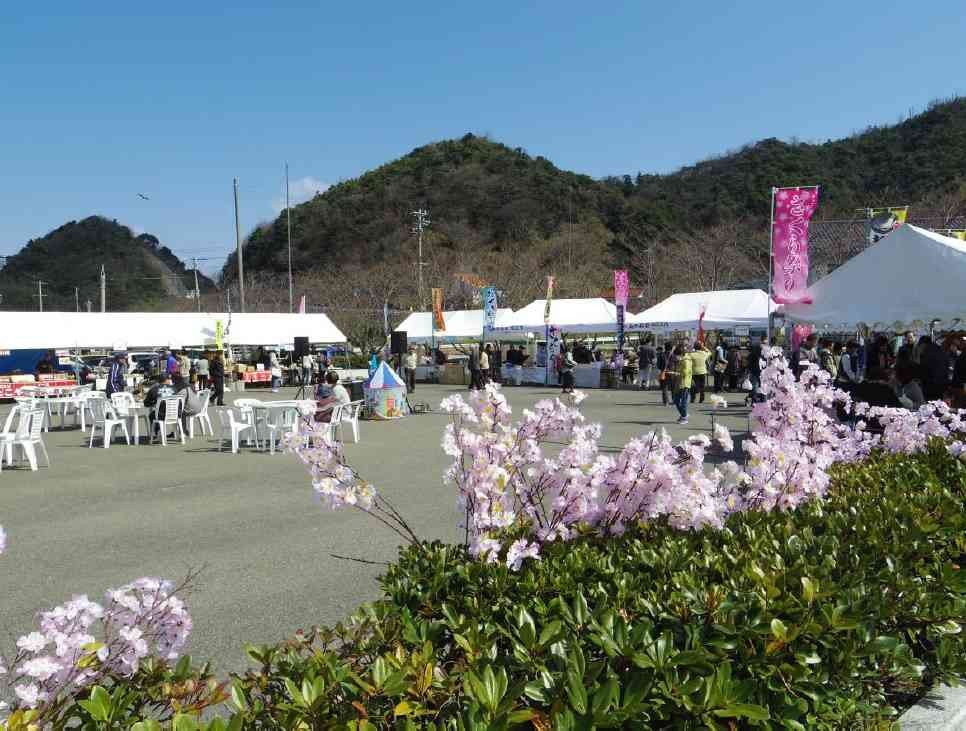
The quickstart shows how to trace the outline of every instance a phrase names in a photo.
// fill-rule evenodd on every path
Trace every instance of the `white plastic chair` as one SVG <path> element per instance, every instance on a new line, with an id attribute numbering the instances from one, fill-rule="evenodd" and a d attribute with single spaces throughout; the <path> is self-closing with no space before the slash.
<path id="1" fill-rule="evenodd" d="M 153 422 L 150 443 L 154 443 L 156 431 L 160 433 L 161 442 L 163 446 L 167 446 L 167 436 L 169 432 L 174 434 L 180 437 L 182 444 L 186 443 L 185 435 L 180 416 L 181 399 L 173 397 L 164 399 L 164 416 L 162 420 L 155 417 Z"/>
<path id="2" fill-rule="evenodd" d="M 357 443 L 360 441 L 359 422 L 360 415 L 364 402 L 360 400 L 342 406 L 339 415 L 339 427 L 341 431 L 341 424 L 349 424 L 351 428 L 353 436 L 353 443 Z M 335 414 L 333 414 L 333 420 L 335 420 Z"/>
<path id="3" fill-rule="evenodd" d="M 341 440 L 341 432 L 342 416 L 343 410 L 349 405 L 338 404 L 334 404 L 330 410 L 330 419 L 328 423 L 329 433 L 330 438 L 334 441 Z"/>
<path id="4" fill-rule="evenodd" d="M 113 407 L 118 416 L 122 418 L 126 418 L 130 417 L 130 408 L 136 404 L 133 394 L 126 392 L 117 392 L 111 395 L 110 400 Z"/>
<path id="5" fill-rule="evenodd" d="M 64 404 L 64 417 L 72 416 L 74 427 L 80 423 L 82 431 L 86 431 L 86 413 L 90 410 L 86 405 L 86 401 L 91 395 L 92 384 L 76 387 L 70 393 L 70 400 Z"/>
<path id="6" fill-rule="evenodd" d="M 51 467 L 48 453 L 42 439 L 42 430 L 44 422 L 44 412 L 40 408 L 32 411 L 20 413 L 20 420 L 12 439 L 4 439 L 4 448 L 7 453 L 8 464 L 12 464 L 15 453 L 14 448 L 19 447 L 29 464 L 32 471 L 38 470 L 36 452 L 38 446 L 43 453 L 48 467 Z"/>
<path id="7" fill-rule="evenodd" d="M 274 421 L 270 418 L 266 420 L 266 425 L 269 434 L 270 454 L 274 454 L 277 441 L 279 441 L 277 434 L 280 436 L 286 433 L 292 433 L 296 430 L 300 416 L 299 409 L 295 406 L 274 410 Z"/>
<path id="8" fill-rule="evenodd" d="M 218 413 L 221 429 L 219 440 L 219 452 L 223 451 L 223 443 L 227 432 L 230 439 L 232 448 L 232 453 L 237 454 L 239 449 L 240 435 L 250 429 L 253 433 L 255 429 L 253 424 L 248 422 L 235 420 L 235 411 L 230 408 L 222 408 Z M 248 442 L 251 443 L 250 437 Z"/>
<path id="9" fill-rule="evenodd" d="M 189 438 L 194 438 L 194 424 L 197 419 L 203 435 L 213 435 L 213 429 L 208 410 L 211 393 L 207 388 L 199 392 L 199 397 L 201 405 L 199 413 L 187 417 L 189 433 Z"/>
<path id="10" fill-rule="evenodd" d="M 14 419 L 19 416 L 21 422 L 30 411 L 18 403 L 10 410 L 4 423 L 3 429 L 0 433 L 0 468 L 1 470 L 4 456 L 5 454 L 8 464 L 12 464 L 12 443 L 15 438 L 20 427 L 19 421 L 17 427 L 13 426 Z M 29 429 L 29 424 L 24 428 Z"/>
<path id="11" fill-rule="evenodd" d="M 89 448 L 92 448 L 98 426 L 102 429 L 104 448 L 109 448 L 115 427 L 120 427 L 127 444 L 130 445 L 130 438 L 125 418 L 120 418 L 106 398 L 95 398 L 89 400 L 92 416 L 92 421 Z"/>

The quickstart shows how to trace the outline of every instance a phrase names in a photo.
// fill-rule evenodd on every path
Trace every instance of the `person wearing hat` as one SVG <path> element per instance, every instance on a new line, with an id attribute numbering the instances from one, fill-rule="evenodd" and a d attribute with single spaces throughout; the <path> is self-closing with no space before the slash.
<path id="1" fill-rule="evenodd" d="M 115 353 L 109 370 L 106 387 L 106 392 L 109 398 L 114 393 L 125 391 L 125 386 L 124 365 L 126 358 L 124 353 Z"/>
<path id="2" fill-rule="evenodd" d="M 407 352 L 403 358 L 403 370 L 407 389 L 407 393 L 411 393 L 415 390 L 416 374 L 416 370 L 418 362 L 414 347 L 410 346 Z"/>

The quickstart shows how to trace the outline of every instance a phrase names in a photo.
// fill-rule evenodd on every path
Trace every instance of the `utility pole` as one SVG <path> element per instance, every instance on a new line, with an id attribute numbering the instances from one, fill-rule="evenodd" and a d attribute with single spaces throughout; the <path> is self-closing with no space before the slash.
<path id="1" fill-rule="evenodd" d="M 285 188 L 288 236 L 288 279 L 289 293 L 290 313 L 294 312 L 293 274 L 292 271 L 292 238 L 291 215 L 289 192 L 289 177 L 288 164 L 286 161 L 285 166 Z"/>
<path id="2" fill-rule="evenodd" d="M 100 288 L 101 310 L 102 314 L 106 312 L 106 275 L 104 265 L 102 265 L 100 273 Z"/>
<path id="3" fill-rule="evenodd" d="M 198 260 L 195 256 L 193 260 L 194 268 L 195 296 L 197 304 L 197 311 L 201 313 L 200 291 L 199 287 L 198 272 Z"/>
<path id="4" fill-rule="evenodd" d="M 75 286 L 75 308 L 76 312 L 80 313 L 79 298 L 79 288 Z"/>
<path id="5" fill-rule="evenodd" d="M 38 291 L 39 311 L 43 313 L 43 297 L 44 295 L 43 290 L 43 286 L 44 282 L 38 279 Z"/>
<path id="6" fill-rule="evenodd" d="M 429 217 L 429 211 L 420 208 L 410 214 L 415 217 L 415 223 L 412 229 L 412 233 L 417 233 L 418 237 L 417 285 L 419 306 L 421 311 L 426 311 L 426 307 L 423 294 L 424 290 L 423 285 L 423 264 L 422 254 L 423 232 L 425 228 L 431 225 Z"/>
<path id="7" fill-rule="evenodd" d="M 240 311 L 245 313 L 245 300 L 244 281 L 243 258 L 242 243 L 240 233 L 239 209 L 238 198 L 238 181 L 235 177 L 233 181 L 234 189 L 234 200 L 235 220 L 238 272 L 240 296 Z"/>

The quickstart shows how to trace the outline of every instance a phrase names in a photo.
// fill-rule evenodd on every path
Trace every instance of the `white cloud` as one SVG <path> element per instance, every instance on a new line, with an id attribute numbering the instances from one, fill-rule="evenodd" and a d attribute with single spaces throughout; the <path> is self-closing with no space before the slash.
<path id="1" fill-rule="evenodd" d="M 289 181 L 289 197 L 291 205 L 296 205 L 309 200 L 318 193 L 322 193 L 330 187 L 330 185 L 311 176 L 305 177 Z M 282 194 L 272 201 L 272 208 L 276 214 L 280 214 L 285 208 L 284 188 Z"/>

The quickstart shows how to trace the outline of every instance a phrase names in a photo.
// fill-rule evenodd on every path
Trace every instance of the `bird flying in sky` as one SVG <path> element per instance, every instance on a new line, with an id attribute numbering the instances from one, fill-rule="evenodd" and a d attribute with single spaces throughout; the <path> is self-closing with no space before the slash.
<path id="1" fill-rule="evenodd" d="M 142 199 L 146 200 L 150 200 L 151 199 L 147 196 L 141 193 L 136 194 Z"/>

